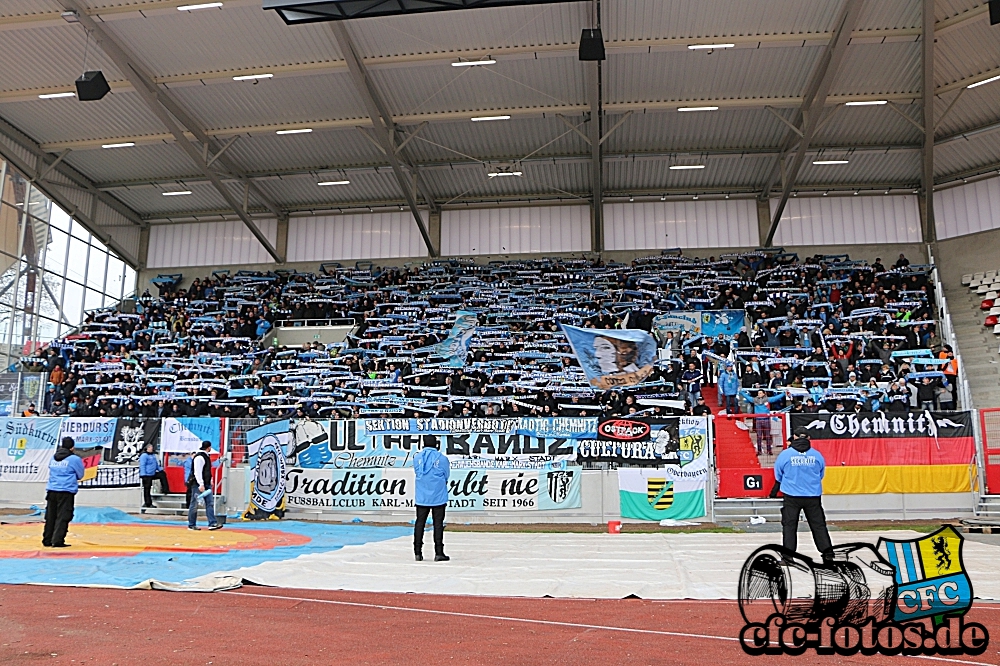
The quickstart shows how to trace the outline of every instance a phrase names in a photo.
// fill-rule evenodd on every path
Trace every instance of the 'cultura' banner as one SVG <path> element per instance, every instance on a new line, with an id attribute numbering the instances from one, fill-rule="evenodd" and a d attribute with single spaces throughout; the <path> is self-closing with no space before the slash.
<path id="1" fill-rule="evenodd" d="M 0 418 L 0 482 L 44 482 L 48 480 L 48 463 L 54 453 L 62 419 L 58 418 L 8 418 Z"/>
<path id="2" fill-rule="evenodd" d="M 557 465 L 554 469 L 522 470 L 469 469 L 452 470 L 449 482 L 448 511 L 519 511 L 573 509 L 581 507 L 581 467 Z M 332 511 L 358 511 L 394 509 L 414 509 L 414 476 L 412 468 L 393 468 L 346 470 L 322 470 L 294 468 L 287 471 L 285 483 L 289 507 L 310 508 Z"/>
<path id="3" fill-rule="evenodd" d="M 620 511 L 623 517 L 657 521 L 667 519 L 681 520 L 701 517 L 706 514 L 705 491 L 709 470 L 709 444 L 707 419 L 700 417 L 680 417 L 677 423 L 678 430 L 677 463 L 657 468 L 619 468 Z M 662 423 L 653 422 L 653 441 L 660 430 L 671 428 L 670 419 L 661 419 Z"/>
<path id="4" fill-rule="evenodd" d="M 705 417 L 665 417 L 667 418 L 634 420 L 623 418 L 604 421 L 598 426 L 599 440 L 580 440 L 577 462 L 611 462 L 621 464 L 651 466 L 674 465 L 687 465 L 694 461 L 700 451 L 708 445 L 708 423 Z"/>

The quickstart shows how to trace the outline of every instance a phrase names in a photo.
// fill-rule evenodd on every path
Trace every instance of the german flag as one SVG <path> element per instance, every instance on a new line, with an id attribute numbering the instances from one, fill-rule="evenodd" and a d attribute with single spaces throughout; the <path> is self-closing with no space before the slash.
<path id="1" fill-rule="evenodd" d="M 74 451 L 82 460 L 85 472 L 81 482 L 93 481 L 97 475 L 97 471 L 103 455 L 103 449 L 99 447 L 94 448 L 78 449 Z"/>
<path id="2" fill-rule="evenodd" d="M 650 506 L 657 510 L 665 510 L 670 508 L 674 501 L 673 481 L 668 482 L 665 478 L 647 478 L 647 500 Z"/>

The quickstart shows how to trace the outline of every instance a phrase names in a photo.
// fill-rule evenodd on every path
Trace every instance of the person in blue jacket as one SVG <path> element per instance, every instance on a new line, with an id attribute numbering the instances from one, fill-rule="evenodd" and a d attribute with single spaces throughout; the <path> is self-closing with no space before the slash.
<path id="1" fill-rule="evenodd" d="M 49 479 L 46 486 L 46 505 L 45 524 L 42 543 L 44 547 L 62 548 L 70 546 L 64 542 L 69 527 L 74 515 L 75 494 L 77 494 L 79 481 L 84 477 L 84 466 L 82 461 L 73 451 L 75 444 L 74 438 L 64 437 L 49 464 Z"/>
<path id="2" fill-rule="evenodd" d="M 816 547 L 825 561 L 833 559 L 833 550 L 821 501 L 822 483 L 825 473 L 825 460 L 821 453 L 812 448 L 808 432 L 804 427 L 798 427 L 795 431 L 789 447 L 780 453 L 775 462 L 774 472 L 776 483 L 770 494 L 773 499 L 780 491 L 783 495 L 782 516 L 783 546 L 794 552 L 797 548 L 797 529 L 800 513 L 804 511 Z"/>
<path id="3" fill-rule="evenodd" d="M 423 536 L 428 513 L 433 517 L 433 533 L 435 552 L 434 562 L 451 560 L 444 552 L 443 538 L 445 510 L 448 502 L 448 481 L 450 477 L 450 463 L 447 457 L 438 450 L 439 444 L 436 440 L 428 443 L 414 455 L 416 520 L 414 526 L 414 551 L 416 561 L 423 561 Z"/>
<path id="4" fill-rule="evenodd" d="M 167 477 L 162 465 L 154 452 L 154 448 L 153 444 L 146 444 L 144 451 L 139 458 L 139 473 L 142 484 L 143 492 L 143 508 L 153 508 L 154 506 L 151 495 L 151 488 L 154 480 L 159 480 L 162 494 L 167 494 L 169 491 Z"/>
<path id="5" fill-rule="evenodd" d="M 752 413 L 759 416 L 754 417 L 755 432 L 757 440 L 756 449 L 758 455 L 762 455 L 765 447 L 768 455 L 772 455 L 772 442 L 771 419 L 769 415 L 771 411 L 770 405 L 786 399 L 786 393 L 779 393 L 768 398 L 763 390 L 758 389 L 755 396 L 746 390 L 740 389 L 738 395 L 750 404 Z"/>
<path id="6" fill-rule="evenodd" d="M 723 371 L 719 376 L 718 385 L 718 391 L 721 405 L 729 416 L 740 413 L 737 397 L 740 389 L 740 381 L 731 362 L 727 362 Z"/>

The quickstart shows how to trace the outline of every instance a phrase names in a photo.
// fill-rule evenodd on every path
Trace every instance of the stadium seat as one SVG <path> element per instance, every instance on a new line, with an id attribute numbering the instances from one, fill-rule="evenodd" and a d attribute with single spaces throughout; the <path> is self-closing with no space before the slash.
<path id="1" fill-rule="evenodd" d="M 969 285 L 971 282 L 973 278 L 973 274 L 966 274 L 962 276 L 962 284 L 965 285 Z"/>
<path id="2" fill-rule="evenodd" d="M 998 297 L 998 292 L 996 290 L 992 290 L 987 292 L 984 296 L 984 300 L 994 300 Z"/>
<path id="3" fill-rule="evenodd" d="M 1000 324 L 996 324 L 998 325 L 994 326 L 993 333 L 996 335 L 1000 335 Z"/>
<path id="4" fill-rule="evenodd" d="M 998 315 L 988 315 L 984 322 L 984 326 L 989 327 L 995 327 L 998 322 Z"/>
<path id="5" fill-rule="evenodd" d="M 994 270 L 990 270 L 992 271 L 987 271 L 984 275 L 984 279 L 990 280 L 996 277 L 998 273 Z"/>
<path id="6" fill-rule="evenodd" d="M 998 306 L 994 305 L 993 307 L 989 309 L 988 314 L 993 315 L 1000 315 L 1000 306 Z"/>
<path id="7" fill-rule="evenodd" d="M 990 285 L 984 283 L 979 285 L 976 290 L 978 294 L 982 295 L 987 293 L 990 289 Z"/>
<path id="8" fill-rule="evenodd" d="M 981 302 L 981 310 L 989 310 L 994 307 L 995 300 L 991 299 L 986 299 Z"/>

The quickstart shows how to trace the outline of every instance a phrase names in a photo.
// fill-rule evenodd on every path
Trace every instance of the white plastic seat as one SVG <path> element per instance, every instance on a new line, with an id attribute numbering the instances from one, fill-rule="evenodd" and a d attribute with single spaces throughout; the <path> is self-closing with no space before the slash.
<path id="1" fill-rule="evenodd" d="M 993 333 L 996 335 L 1000 335 L 1000 324 L 998 324 L 994 326 Z"/>
<path id="2" fill-rule="evenodd" d="M 962 284 L 967 285 L 971 282 L 973 278 L 973 274 L 966 274 L 962 276 Z"/>
<path id="3" fill-rule="evenodd" d="M 1000 307 L 994 307 L 989 310 L 987 314 L 990 315 L 1000 315 Z"/>
<path id="4" fill-rule="evenodd" d="M 998 295 L 997 291 L 992 290 L 985 293 L 982 300 L 996 300 Z"/>
<path id="5" fill-rule="evenodd" d="M 985 279 L 989 280 L 994 278 L 997 276 L 997 272 L 995 270 L 991 270 L 984 273 L 984 279 Z"/>
<path id="6" fill-rule="evenodd" d="M 982 280 L 986 273 L 982 272 L 976 272 L 978 273 L 974 273 L 973 278 L 974 279 L 978 280 Z"/>
<path id="7" fill-rule="evenodd" d="M 970 290 L 973 290 L 977 288 L 981 285 L 981 279 L 974 279 L 969 285 Z"/>
<path id="8" fill-rule="evenodd" d="M 976 292 L 977 293 L 981 295 L 986 293 L 990 290 L 990 286 L 987 284 L 981 284 L 981 285 L 977 287 Z"/>

